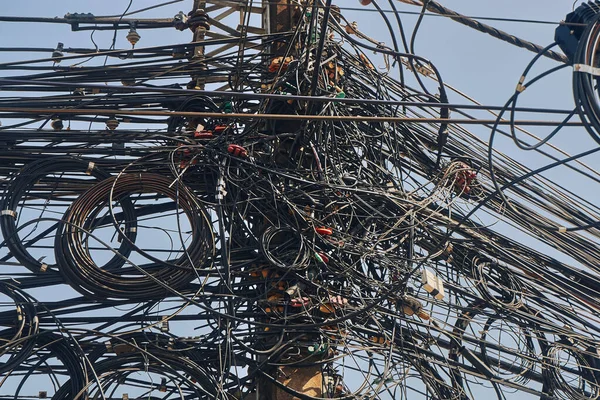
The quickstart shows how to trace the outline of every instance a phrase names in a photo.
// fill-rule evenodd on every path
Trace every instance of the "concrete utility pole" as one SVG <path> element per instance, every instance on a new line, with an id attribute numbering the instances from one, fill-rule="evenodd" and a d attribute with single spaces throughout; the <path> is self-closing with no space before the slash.
<path id="1" fill-rule="evenodd" d="M 323 377 L 321 365 L 304 367 L 291 365 L 280 367 L 273 377 L 284 386 L 303 395 L 314 397 L 323 397 Z M 263 7 L 265 11 L 263 22 L 266 32 L 270 34 L 294 31 L 300 21 L 301 13 L 299 4 L 292 0 L 263 0 Z M 266 380 L 259 390 L 259 400 L 295 400 L 299 398 L 286 391 L 278 385 Z M 268 66 L 274 58 L 294 55 L 294 47 L 287 55 L 290 37 L 285 40 L 275 41 L 271 46 L 271 60 L 267 60 Z M 318 361 L 316 357 L 307 354 L 301 354 L 307 363 Z M 319 336 L 319 331 L 314 333 Z"/>
<path id="2" fill-rule="evenodd" d="M 295 28 L 299 20 L 299 10 L 298 6 L 293 4 L 291 0 L 281 0 L 275 1 L 263 0 L 264 8 L 266 12 L 263 20 L 265 25 L 266 31 L 270 34 L 290 31 Z M 288 43 L 284 40 L 275 42 L 271 49 L 274 56 L 282 55 L 285 51 L 285 47 Z"/>
<path id="3" fill-rule="evenodd" d="M 217 82 L 216 78 L 209 75 L 210 58 L 216 53 L 227 50 L 243 42 L 244 36 L 248 33 L 265 33 L 269 35 L 293 31 L 301 21 L 301 6 L 295 0 L 263 0 L 261 9 L 225 0 L 194 0 L 193 8 L 187 15 L 187 26 L 193 33 L 194 48 L 190 62 L 191 76 L 190 89 L 204 90 L 208 84 Z M 300 359 L 298 365 L 289 365 L 280 367 L 276 370 L 263 371 L 276 380 L 279 384 L 265 377 L 260 379 L 256 396 L 256 400 L 290 400 L 299 398 L 284 389 L 284 387 L 311 397 L 322 397 L 323 393 L 324 377 L 319 362 L 324 355 L 299 354 L 301 359 L 311 366 L 303 366 Z M 289 41 L 299 39 L 288 36 L 268 43 L 269 49 L 265 62 L 267 67 L 277 58 L 283 63 L 283 57 L 297 58 L 298 47 L 294 43 L 291 47 Z M 222 38 L 227 36 L 240 39 L 239 43 L 232 42 L 208 53 L 205 45 L 200 44 L 208 39 Z M 262 29 L 249 27 L 244 20 L 246 13 L 262 13 Z M 222 20 L 237 11 L 240 12 L 240 24 L 236 27 Z M 317 330 L 306 335 L 306 340 L 318 340 L 321 333 Z M 312 4 L 306 4 L 313 12 L 318 9 Z M 265 76 L 265 81 L 272 80 L 273 76 Z M 210 29 L 215 28 L 219 33 Z"/>

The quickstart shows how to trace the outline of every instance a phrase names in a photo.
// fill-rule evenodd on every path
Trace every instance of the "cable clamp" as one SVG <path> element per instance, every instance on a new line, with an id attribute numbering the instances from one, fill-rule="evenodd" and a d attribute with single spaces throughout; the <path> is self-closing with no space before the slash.
<path id="1" fill-rule="evenodd" d="M 227 194 L 225 180 L 222 178 L 220 178 L 217 183 L 216 192 L 217 190 L 216 200 L 220 200 L 224 199 Z"/>
<path id="2" fill-rule="evenodd" d="M 11 216 L 16 219 L 17 215 L 17 212 L 13 210 L 7 209 L 8 210 L 4 210 L 0 211 L 0 215 L 3 215 L 1 216 L 7 215 Z"/>
<path id="3" fill-rule="evenodd" d="M 88 175 L 92 175 L 91 174 L 95 167 L 95 163 L 93 162 L 89 162 L 88 167 L 85 173 Z"/>
<path id="4" fill-rule="evenodd" d="M 600 68 L 589 66 L 591 65 L 579 64 L 574 64 L 573 67 L 575 72 L 580 72 L 589 74 L 595 76 L 600 76 Z"/>

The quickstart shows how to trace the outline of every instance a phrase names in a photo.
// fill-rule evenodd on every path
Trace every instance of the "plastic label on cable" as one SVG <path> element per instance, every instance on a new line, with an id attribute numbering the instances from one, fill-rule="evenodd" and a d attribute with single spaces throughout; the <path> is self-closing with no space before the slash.
<path id="1" fill-rule="evenodd" d="M 89 162 L 88 167 L 85 173 L 88 175 L 91 175 L 91 173 L 95 167 L 95 163 L 93 162 Z"/>
<path id="2" fill-rule="evenodd" d="M 600 76 L 600 68 L 589 66 L 591 65 L 579 64 L 574 64 L 573 67 L 575 72 L 580 72 L 589 74 L 595 76 Z"/>
<path id="3" fill-rule="evenodd" d="M 12 218 L 16 218 L 17 216 L 17 212 L 9 209 L 5 210 L 0 211 L 0 215 L 5 216 L 3 215 L 8 215 L 14 217 Z"/>

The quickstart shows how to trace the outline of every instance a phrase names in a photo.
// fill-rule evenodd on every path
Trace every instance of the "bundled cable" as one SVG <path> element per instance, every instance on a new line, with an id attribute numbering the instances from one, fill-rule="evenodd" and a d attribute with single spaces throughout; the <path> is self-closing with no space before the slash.
<path id="1" fill-rule="evenodd" d="M 51 157 L 40 159 L 28 164 L 17 173 L 5 190 L 1 210 L 0 225 L 7 246 L 13 256 L 29 269 L 34 272 L 44 272 L 49 268 L 55 270 L 57 266 L 48 264 L 34 258 L 27 250 L 26 245 L 19 236 L 17 222 L 19 207 L 25 201 L 36 198 L 57 199 L 69 199 L 89 186 L 91 180 L 81 179 L 79 185 L 65 185 L 61 180 L 74 173 L 95 178 L 101 180 L 108 178 L 110 174 L 102 170 L 92 161 L 88 161 L 73 157 L 63 156 L 61 157 Z M 136 216 L 131 202 L 126 199 L 122 204 L 123 214 L 122 219 L 125 223 L 126 228 L 124 234 L 130 240 L 122 242 L 118 250 L 123 257 L 114 256 L 107 262 L 106 267 L 110 269 L 123 265 L 125 259 L 131 252 L 131 243 L 135 241 L 136 235 Z M 58 175 L 59 179 L 50 179 L 51 175 Z"/>
<path id="2" fill-rule="evenodd" d="M 60 272 L 68 283 L 83 294 L 95 298 L 149 299 L 164 296 L 165 291 L 158 281 L 176 290 L 180 289 L 197 277 L 195 269 L 204 267 L 211 262 L 211 256 L 214 245 L 211 234 L 211 226 L 206 214 L 191 192 L 177 185 L 172 185 L 173 181 L 163 176 L 152 174 L 125 174 L 106 179 L 93 186 L 74 201 L 59 224 L 56 236 L 56 257 Z M 142 267 L 126 262 L 127 258 L 122 254 L 115 254 L 123 260 L 123 268 L 102 268 L 93 261 L 85 244 L 99 210 L 109 204 L 120 203 L 130 200 L 134 194 L 156 193 L 160 196 L 165 196 L 175 202 L 189 221 L 191 228 L 191 241 L 179 257 L 173 260 L 161 260 L 141 250 L 137 245 L 124 236 L 129 245 L 153 262 Z"/>

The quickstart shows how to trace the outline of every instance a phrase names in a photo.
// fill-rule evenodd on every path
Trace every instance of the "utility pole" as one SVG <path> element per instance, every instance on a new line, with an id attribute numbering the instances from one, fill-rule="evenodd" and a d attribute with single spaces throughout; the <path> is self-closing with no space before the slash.
<path id="1" fill-rule="evenodd" d="M 293 364 L 279 367 L 272 376 L 278 383 L 274 383 L 270 380 L 264 380 L 259 390 L 258 400 L 295 400 L 300 399 L 285 389 L 288 389 L 312 397 L 323 397 L 324 377 L 322 371 L 322 365 L 318 360 L 324 356 L 312 355 L 301 349 L 298 358 L 298 365 Z M 301 6 L 291 0 L 263 0 L 263 7 L 265 11 L 263 22 L 266 32 L 270 34 L 289 32 L 295 32 L 302 16 Z M 270 47 L 270 59 L 266 60 L 268 65 L 281 69 L 294 58 L 298 58 L 297 50 L 299 43 L 291 43 L 299 39 L 297 35 L 289 35 L 284 39 L 273 41 Z M 314 333 L 307 334 L 305 339 L 318 341 L 321 334 L 317 328 Z M 304 4 L 308 9 L 319 10 L 310 4 Z M 273 126 L 274 131 L 280 125 L 275 122 Z M 318 11 L 316 16 L 312 16 L 318 22 Z M 304 362 L 308 366 L 301 366 Z M 312 1 L 317 5 L 317 0 Z"/>
<path id="2" fill-rule="evenodd" d="M 194 0 L 193 10 L 189 14 L 188 24 L 193 33 L 193 41 L 197 43 L 205 40 L 206 35 L 206 31 L 210 29 L 209 21 L 207 13 L 205 11 L 206 5 L 206 1 L 202 0 Z M 204 91 L 206 79 L 205 75 L 207 68 L 206 64 L 204 63 L 205 55 L 205 46 L 199 45 L 194 47 L 193 55 L 191 61 L 193 66 L 192 69 L 198 71 L 198 73 L 192 74 L 192 88 Z"/>

